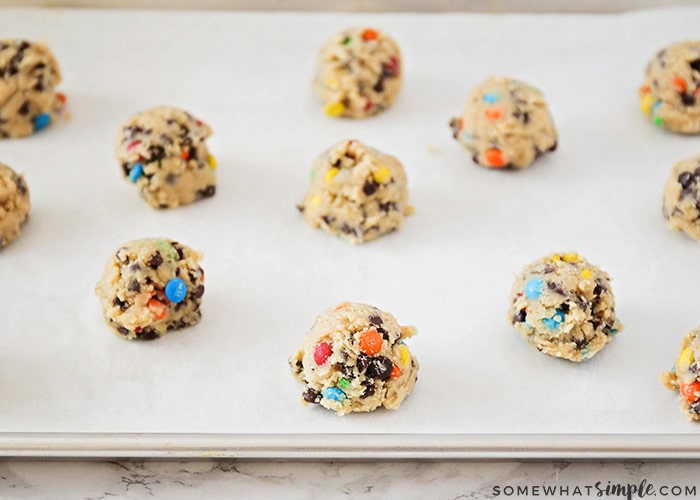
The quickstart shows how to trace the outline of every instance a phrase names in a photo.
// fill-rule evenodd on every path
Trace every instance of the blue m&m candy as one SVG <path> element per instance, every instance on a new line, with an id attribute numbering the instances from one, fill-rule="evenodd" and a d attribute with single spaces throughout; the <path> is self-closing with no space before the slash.
<path id="1" fill-rule="evenodd" d="M 48 113 L 42 113 L 33 118 L 33 126 L 35 131 L 39 131 L 44 129 L 50 124 L 51 120 L 51 115 Z"/>
<path id="2" fill-rule="evenodd" d="M 346 398 L 346 394 L 340 389 L 336 387 L 329 387 L 324 389 L 322 393 L 325 398 L 340 402 L 344 401 Z"/>
<path id="3" fill-rule="evenodd" d="M 168 281 L 165 287 L 165 294 L 168 300 L 173 303 L 178 303 L 184 300 L 187 295 L 187 288 L 185 282 L 180 278 L 175 277 Z"/>
<path id="4" fill-rule="evenodd" d="M 544 284 L 543 280 L 536 278 L 532 278 L 526 283 L 525 290 L 525 294 L 528 299 L 536 299 L 541 296 Z"/>
<path id="5" fill-rule="evenodd" d="M 565 316 L 563 312 L 558 309 L 555 314 L 550 318 L 544 318 L 542 321 L 547 328 L 551 330 L 556 330 L 564 322 Z"/>
<path id="6" fill-rule="evenodd" d="M 129 178 L 132 182 L 136 182 L 143 174 L 143 165 L 140 163 L 138 163 L 134 165 L 129 173 Z"/>

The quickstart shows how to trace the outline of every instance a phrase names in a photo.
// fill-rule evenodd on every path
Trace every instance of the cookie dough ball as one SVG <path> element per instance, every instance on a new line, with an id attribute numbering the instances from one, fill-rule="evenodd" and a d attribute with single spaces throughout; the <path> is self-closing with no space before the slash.
<path id="1" fill-rule="evenodd" d="M 662 373 L 661 381 L 666 387 L 679 393 L 681 411 L 691 420 L 700 422 L 700 371 L 696 360 L 700 359 L 700 326 L 688 333 L 683 340 L 680 354 L 672 371 Z"/>
<path id="2" fill-rule="evenodd" d="M 413 210 L 408 204 L 407 178 L 402 164 L 394 157 L 380 152 L 355 140 L 339 142 L 315 160 L 312 166 L 310 186 L 302 202 L 298 207 L 306 222 L 313 228 L 320 228 L 329 233 L 337 235 L 353 243 L 363 243 L 400 228 L 405 215 L 410 215 Z"/>
<path id="3" fill-rule="evenodd" d="M 100 300 L 106 322 L 121 338 L 151 340 L 161 336 L 171 330 L 177 330 L 197 324 L 201 317 L 200 308 L 204 291 L 204 273 L 199 264 L 201 254 L 182 244 L 166 238 L 152 238 L 126 242 L 108 259 L 102 277 L 96 286 L 95 291 Z"/>
<path id="4" fill-rule="evenodd" d="M 300 350 L 290 357 L 289 362 L 293 375 L 307 386 L 302 395 L 304 401 L 320 405 L 341 415 L 353 412 L 370 412 L 382 406 L 388 409 L 397 409 L 412 391 L 416 381 L 419 366 L 403 340 L 416 334 L 416 328 L 409 326 L 400 326 L 392 315 L 369 305 L 346 302 L 319 315 L 306 336 Z"/>
<path id="5" fill-rule="evenodd" d="M 30 207 L 30 198 L 28 188 L 23 176 L 17 174 L 9 167 L 0 162 L 0 248 L 5 246 L 19 236 L 22 224 L 27 220 Z"/>
<path id="6" fill-rule="evenodd" d="M 662 213 L 671 228 L 683 231 L 696 240 L 700 240 L 700 154 L 692 158 L 678 162 L 674 166 L 664 188 Z"/>
<path id="7" fill-rule="evenodd" d="M 639 90 L 641 110 L 651 118 L 656 125 L 678 133 L 695 134 L 700 132 L 700 103 L 697 96 L 700 91 L 700 41 L 685 41 L 670 45 L 657 53 L 647 65 L 643 84 Z"/>
<path id="8" fill-rule="evenodd" d="M 124 177 L 137 185 L 143 198 L 152 208 L 173 208 L 190 204 L 201 199 L 214 196 L 216 189 L 215 171 L 217 161 L 208 151 L 205 141 L 211 134 L 210 127 L 185 111 L 171 107 L 161 106 L 134 115 L 123 125 L 116 138 L 116 158 L 121 164 Z"/>
<path id="9" fill-rule="evenodd" d="M 508 314 L 508 319 L 518 332 L 534 347 L 546 354 L 578 362 L 590 359 L 608 343 L 624 327 L 617 321 L 614 306 L 614 298 L 611 288 L 609 275 L 574 252 L 556 254 L 540 259 L 525 267 L 515 281 L 511 295 L 511 304 Z"/>
<path id="10" fill-rule="evenodd" d="M 527 167 L 536 159 L 546 152 L 555 150 L 557 146 L 558 134 L 542 94 L 538 89 L 515 79 L 491 77 L 476 88 L 471 95 L 460 118 L 453 118 L 450 122 L 454 138 L 472 153 L 473 161 L 480 165 L 493 168 L 515 167 L 519 169 Z"/>
<path id="11" fill-rule="evenodd" d="M 48 126 L 55 119 L 65 103 L 65 95 L 55 92 L 55 88 L 61 81 L 61 73 L 55 58 L 46 45 L 22 40 L 0 40 L 0 138 L 27 136 Z"/>
<path id="12" fill-rule="evenodd" d="M 383 32 L 370 28 L 353 28 L 341 32 L 330 38 L 321 49 L 317 61 L 316 75 L 313 81 L 313 88 L 323 101 L 325 113 L 330 116 L 340 116 L 354 118 L 363 118 L 377 114 L 391 106 L 397 97 L 402 84 L 401 56 L 399 48 L 395 41 Z"/>

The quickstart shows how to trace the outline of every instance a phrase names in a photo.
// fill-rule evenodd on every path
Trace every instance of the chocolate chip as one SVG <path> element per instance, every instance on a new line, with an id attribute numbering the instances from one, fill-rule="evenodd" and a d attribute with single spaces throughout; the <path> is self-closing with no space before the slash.
<path id="1" fill-rule="evenodd" d="M 394 202 L 380 202 L 378 203 L 379 209 L 388 214 L 391 210 L 396 211 L 398 210 L 397 204 Z"/>
<path id="2" fill-rule="evenodd" d="M 362 383 L 365 387 L 360 397 L 362 399 L 364 399 L 376 393 L 376 388 L 375 384 L 368 381 L 363 381 Z"/>
<path id="3" fill-rule="evenodd" d="M 378 93 L 380 93 L 384 91 L 384 77 L 382 74 L 373 87 L 373 90 Z"/>
<path id="4" fill-rule="evenodd" d="M 560 285 L 554 282 L 550 281 L 547 284 L 549 289 L 555 293 L 556 293 L 565 297 L 566 293 Z"/>
<path id="5" fill-rule="evenodd" d="M 680 95 L 682 103 L 686 106 L 693 106 L 695 103 L 695 97 L 691 94 L 689 94 L 685 92 L 684 92 L 680 94 Z"/>
<path id="6" fill-rule="evenodd" d="M 525 322 L 527 313 L 526 314 L 526 309 L 521 309 L 513 318 L 513 322 Z"/>
<path id="7" fill-rule="evenodd" d="M 26 196 L 28 192 L 26 185 L 21 177 L 17 176 L 17 177 L 15 181 L 17 189 L 17 190 L 21 196 Z"/>
<path id="8" fill-rule="evenodd" d="M 689 371 L 694 374 L 697 374 L 698 370 L 698 366 L 696 362 L 692 362 L 689 367 Z"/>
<path id="9" fill-rule="evenodd" d="M 365 371 L 370 363 L 371 359 L 369 356 L 361 352 L 358 356 L 357 360 L 356 365 L 360 373 L 366 372 Z"/>
<path id="10" fill-rule="evenodd" d="M 581 350 L 587 347 L 589 343 L 589 341 L 585 339 L 574 339 L 574 341 L 577 347 L 577 349 Z"/>
<path id="11" fill-rule="evenodd" d="M 139 263 L 137 262 L 135 262 L 135 263 L 131 265 L 129 269 L 133 272 L 136 272 L 141 270 L 141 267 Z"/>
<path id="12" fill-rule="evenodd" d="M 148 267 L 155 270 L 156 269 L 163 263 L 163 259 L 159 251 L 156 250 L 154 254 L 151 257 L 146 263 Z"/>
<path id="13" fill-rule="evenodd" d="M 43 92 L 45 88 L 45 86 L 42 80 L 40 78 L 35 84 L 33 87 L 33 89 L 39 92 Z"/>
<path id="14" fill-rule="evenodd" d="M 125 336 L 129 335 L 130 331 L 126 328 L 122 326 L 118 326 L 117 329 L 118 333 L 119 333 Z"/>
<path id="15" fill-rule="evenodd" d="M 168 328 L 172 330 L 177 330 L 185 328 L 187 325 L 184 320 L 180 319 L 174 322 L 173 322 L 168 325 Z"/>
<path id="16" fill-rule="evenodd" d="M 161 134 L 160 138 L 163 143 L 167 145 L 171 145 L 173 144 L 173 140 L 166 134 L 164 133 L 162 134 Z"/>
<path id="17" fill-rule="evenodd" d="M 151 327 L 150 326 L 144 328 L 139 332 L 136 333 L 137 338 L 144 340 L 153 340 L 159 337 L 158 333 Z"/>
<path id="18" fill-rule="evenodd" d="M 177 177 L 176 175 L 172 173 L 168 173 L 165 180 L 167 184 L 173 185 L 176 183 Z"/>
<path id="19" fill-rule="evenodd" d="M 368 377 L 377 378 L 381 380 L 385 380 L 389 378 L 393 369 L 393 362 L 388 358 L 384 356 L 378 356 L 371 358 L 369 365 L 366 370 L 366 374 Z"/>
<path id="20" fill-rule="evenodd" d="M 322 398 L 322 394 L 312 388 L 308 388 L 302 395 L 302 397 L 306 402 L 314 404 L 319 404 Z"/>
<path id="21" fill-rule="evenodd" d="M 348 223 L 343 222 L 340 227 L 340 231 L 345 234 L 349 234 L 354 232 L 353 228 L 347 224 Z"/>
<path id="22" fill-rule="evenodd" d="M 691 409 L 690 409 L 692 412 L 697 414 L 700 413 L 700 401 L 697 402 L 692 404 L 691 405 Z"/>
<path id="23" fill-rule="evenodd" d="M 371 315 L 369 318 L 369 322 L 374 325 L 382 325 L 383 323 L 383 321 L 381 317 L 377 315 Z"/>
<path id="24" fill-rule="evenodd" d="M 180 260 L 184 258 L 184 252 L 181 246 L 176 242 L 172 242 L 171 244 L 176 251 Z"/>
<path id="25" fill-rule="evenodd" d="M 693 175 L 689 172 L 682 172 L 678 177 L 678 181 L 684 189 L 686 189 L 690 187 L 694 181 Z"/>
<path id="26" fill-rule="evenodd" d="M 201 190 L 198 191 L 198 195 L 202 198 L 207 198 L 212 197 L 215 195 L 216 191 L 216 186 L 212 185 L 208 185 L 205 189 Z"/>
<path id="27" fill-rule="evenodd" d="M 560 308 L 559 308 L 562 313 L 567 314 L 570 312 L 570 307 L 568 303 L 564 303 L 562 304 L 561 304 Z"/>
<path id="28" fill-rule="evenodd" d="M 376 192 L 378 188 L 378 184 L 372 179 L 368 179 L 365 183 L 363 187 L 363 191 L 365 195 L 370 196 Z"/>
<path id="29" fill-rule="evenodd" d="M 116 295 L 113 300 L 112 304 L 120 308 L 120 310 L 124 311 L 130 307 L 128 303 L 125 301 L 120 300 Z"/>
<path id="30" fill-rule="evenodd" d="M 352 377 L 354 376 L 353 369 L 351 366 L 346 365 L 342 363 L 338 363 L 334 366 L 346 376 L 348 377 Z"/>
<path id="31" fill-rule="evenodd" d="M 204 285 L 200 284 L 193 290 L 191 294 L 193 298 L 199 298 L 203 296 L 205 289 Z"/>
<path id="32" fill-rule="evenodd" d="M 27 101 L 25 101 L 20 107 L 17 112 L 21 115 L 25 115 L 29 114 L 30 109 L 29 106 L 29 102 Z"/>
<path id="33" fill-rule="evenodd" d="M 522 120 L 524 124 L 528 124 L 530 120 L 530 116 L 528 112 L 524 112 L 522 115 Z"/>
<path id="34" fill-rule="evenodd" d="M 689 63 L 689 66 L 696 71 L 700 72 L 700 58 L 694 60 Z"/>
<path id="35" fill-rule="evenodd" d="M 600 296 L 603 291 L 603 287 L 599 284 L 594 288 L 593 293 L 596 296 Z"/>
<path id="36" fill-rule="evenodd" d="M 141 289 L 139 282 L 135 279 L 134 279 L 129 282 L 129 283 L 127 287 L 127 290 L 134 292 L 139 293 Z"/>
<path id="37" fill-rule="evenodd" d="M 449 123 L 449 125 L 452 130 L 453 138 L 457 140 L 460 130 L 460 119 L 458 118 L 452 118 Z"/>
<path id="38" fill-rule="evenodd" d="M 126 177 L 128 177 L 131 169 L 130 165 L 127 163 L 122 163 L 121 168 L 122 166 L 123 174 Z"/>
<path id="39" fill-rule="evenodd" d="M 157 145 L 149 146 L 148 150 L 150 161 L 155 161 L 162 160 L 165 155 L 165 149 L 161 146 Z"/>
<path id="40" fill-rule="evenodd" d="M 332 216 L 328 215 L 325 215 L 321 217 L 323 221 L 326 225 L 331 226 L 333 222 L 336 219 Z"/>
<path id="41" fill-rule="evenodd" d="M 554 151 L 556 150 L 558 146 L 558 142 L 555 141 L 553 145 L 550 147 L 548 151 Z"/>

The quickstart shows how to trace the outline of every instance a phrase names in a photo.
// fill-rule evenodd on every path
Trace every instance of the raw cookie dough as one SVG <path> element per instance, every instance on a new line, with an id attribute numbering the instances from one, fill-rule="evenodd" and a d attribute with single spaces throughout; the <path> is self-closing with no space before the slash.
<path id="1" fill-rule="evenodd" d="M 309 225 L 339 236 L 353 243 L 363 243 L 400 228 L 405 215 L 410 215 L 413 209 L 408 204 L 407 178 L 403 166 L 396 158 L 382 153 L 355 140 L 339 142 L 315 160 L 311 169 L 309 189 L 298 207 Z"/>
<path id="2" fill-rule="evenodd" d="M 472 153 L 473 161 L 480 165 L 493 168 L 515 167 L 519 169 L 527 167 L 536 159 L 546 152 L 556 150 L 558 135 L 544 99 L 540 91 L 527 84 L 511 78 L 491 77 L 476 88 L 472 93 L 460 118 L 453 118 L 450 122 L 454 138 Z"/>
<path id="3" fill-rule="evenodd" d="M 307 387 L 302 396 L 304 401 L 320 405 L 341 415 L 353 412 L 370 412 L 383 405 L 387 409 L 397 409 L 414 388 L 419 367 L 417 360 L 413 357 L 403 340 L 416 334 L 417 330 L 410 326 L 400 326 L 392 315 L 369 305 L 346 302 L 319 315 L 305 338 L 300 350 L 290 357 L 289 364 L 293 375 Z"/>
<path id="4" fill-rule="evenodd" d="M 683 340 L 680 354 L 672 371 L 661 373 L 661 383 L 666 387 L 679 393 L 681 410 L 691 421 L 700 421 L 700 371 L 696 360 L 700 359 L 700 326 L 688 333 Z"/>
<path id="5" fill-rule="evenodd" d="M 662 213 L 671 228 L 683 231 L 696 240 L 700 240 L 700 154 L 692 158 L 678 162 L 673 167 L 664 189 Z"/>
<path id="6" fill-rule="evenodd" d="M 313 83 L 313 88 L 323 101 L 325 113 L 330 116 L 341 116 L 353 118 L 363 118 L 377 114 L 391 106 L 397 97 L 402 84 L 401 56 L 399 48 L 395 41 L 383 32 L 370 28 L 358 28 L 346 30 L 336 34 L 327 41 L 318 55 L 316 73 Z"/>
<path id="7" fill-rule="evenodd" d="M 9 167 L 0 162 L 0 249 L 8 244 L 20 235 L 20 226 L 26 221 L 30 207 L 30 197 L 28 188 L 23 176 L 16 173 Z"/>
<path id="8" fill-rule="evenodd" d="M 60 69 L 53 55 L 45 44 L 21 40 L 0 39 L 0 138 L 27 136 L 46 127 L 55 119 L 65 103 L 65 95 L 55 92 L 55 88 L 61 81 Z"/>
<path id="9" fill-rule="evenodd" d="M 153 340 L 172 330 L 177 330 L 197 324 L 201 317 L 200 307 L 204 290 L 204 273 L 199 264 L 201 254 L 182 244 L 166 238 L 151 238 L 126 242 L 108 260 L 102 277 L 96 286 L 95 291 L 100 300 L 106 322 L 121 337 L 129 339 Z"/>
<path id="10" fill-rule="evenodd" d="M 190 204 L 201 199 L 214 196 L 216 189 L 215 171 L 217 161 L 208 151 L 205 141 L 211 134 L 210 127 L 185 111 L 171 107 L 161 106 L 134 115 L 124 124 L 116 138 L 116 158 L 121 164 L 124 177 L 137 184 L 144 199 L 152 208 L 172 208 Z"/>
<path id="11" fill-rule="evenodd" d="M 690 134 L 700 133 L 700 103 L 697 96 L 700 91 L 700 41 L 685 41 L 670 45 L 659 51 L 647 65 L 643 84 L 639 90 L 640 104 L 641 110 L 651 118 L 657 126 L 676 132 Z"/>
<path id="12" fill-rule="evenodd" d="M 574 252 L 570 252 L 542 258 L 525 267 L 515 281 L 511 295 L 511 304 L 508 314 L 508 320 L 531 345 L 546 354 L 578 362 L 590 359 L 608 343 L 624 327 L 617 321 L 614 306 L 614 298 L 611 288 L 609 275 Z"/>

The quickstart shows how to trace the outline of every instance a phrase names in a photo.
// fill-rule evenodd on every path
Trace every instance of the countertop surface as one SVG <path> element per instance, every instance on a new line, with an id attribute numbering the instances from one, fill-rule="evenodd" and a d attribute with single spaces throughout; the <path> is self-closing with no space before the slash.
<path id="1" fill-rule="evenodd" d="M 327 499 L 331 498 L 474 499 L 510 498 L 697 498 L 700 490 L 700 463 L 686 462 L 625 463 L 579 462 L 374 462 L 162 461 L 77 462 L 6 461 L 0 464 L 0 499 L 31 498 L 111 499 L 120 498 L 282 498 Z M 628 497 L 631 486 L 644 491 L 643 497 L 635 493 Z"/>

